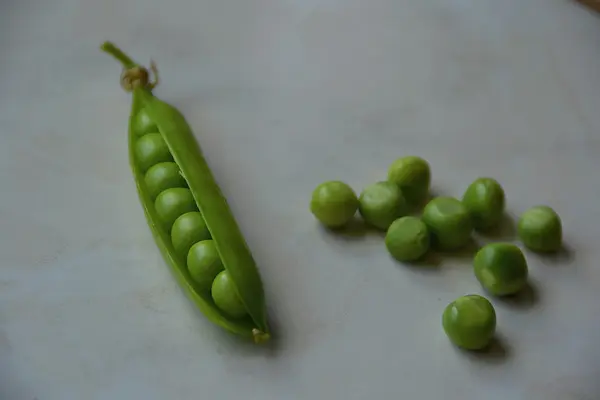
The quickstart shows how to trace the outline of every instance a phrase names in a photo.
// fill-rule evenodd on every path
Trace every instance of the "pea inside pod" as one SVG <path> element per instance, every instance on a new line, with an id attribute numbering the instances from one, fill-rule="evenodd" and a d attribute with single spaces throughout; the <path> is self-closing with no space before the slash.
<path id="1" fill-rule="evenodd" d="M 158 81 L 156 66 L 151 64 L 154 80 L 147 69 L 139 65 L 110 42 L 104 42 L 101 49 L 116 58 L 125 67 L 121 77 L 121 87 L 132 94 L 131 115 L 129 121 L 129 159 L 139 198 L 156 243 L 178 282 L 192 301 L 210 321 L 234 333 L 251 338 L 257 343 L 270 339 L 262 281 L 257 266 L 232 213 L 203 155 L 185 118 L 177 109 L 155 97 L 152 92 Z"/>

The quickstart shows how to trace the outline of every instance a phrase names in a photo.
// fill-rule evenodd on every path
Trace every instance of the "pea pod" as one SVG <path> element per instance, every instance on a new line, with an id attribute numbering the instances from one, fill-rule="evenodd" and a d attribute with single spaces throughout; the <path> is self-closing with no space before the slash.
<path id="1" fill-rule="evenodd" d="M 132 60 L 111 42 L 104 42 L 100 48 L 120 61 L 124 68 L 121 78 L 121 87 L 132 94 L 132 104 L 128 133 L 130 167 L 135 181 L 139 198 L 156 243 L 178 282 L 188 296 L 210 321 L 231 332 L 251 338 L 258 343 L 270 339 L 262 281 L 255 262 L 230 209 L 219 187 L 185 118 L 177 109 L 155 97 L 152 92 L 159 80 L 155 65 L 150 63 L 155 81 L 150 81 L 150 72 Z M 233 314 L 219 308 L 208 290 L 198 285 L 188 270 L 187 255 L 176 249 L 171 238 L 171 229 L 178 225 L 189 226 L 195 218 L 188 218 L 188 222 L 179 224 L 174 222 L 177 218 L 192 212 L 200 213 L 211 236 L 197 239 L 212 239 L 225 272 L 229 275 L 227 290 L 235 293 L 226 293 L 246 310 L 238 310 Z M 193 237 L 183 232 L 186 241 Z M 179 247 L 188 250 L 192 243 Z M 178 171 L 183 178 L 171 176 Z"/>

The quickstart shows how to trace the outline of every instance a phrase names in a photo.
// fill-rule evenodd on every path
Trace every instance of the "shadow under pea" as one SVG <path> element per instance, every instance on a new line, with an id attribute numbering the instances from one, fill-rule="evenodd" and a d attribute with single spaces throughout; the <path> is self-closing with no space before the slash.
<path id="1" fill-rule="evenodd" d="M 510 215 L 508 213 L 504 213 L 501 219 L 498 224 L 494 227 L 490 229 L 486 230 L 479 230 L 475 231 L 482 237 L 496 241 L 511 241 L 517 238 L 517 229 L 514 218 Z"/>
<path id="2" fill-rule="evenodd" d="M 522 310 L 526 310 L 530 309 L 534 307 L 539 303 L 540 299 L 540 294 L 538 286 L 534 283 L 529 280 L 524 287 L 520 291 L 513 295 L 507 296 L 502 296 L 497 298 L 499 303 L 504 305 L 513 309 Z"/>
<path id="3" fill-rule="evenodd" d="M 498 332 L 485 348 L 478 350 L 467 350 L 456 347 L 456 350 L 469 359 L 477 362 L 494 365 L 503 364 L 511 357 L 511 348 Z"/>

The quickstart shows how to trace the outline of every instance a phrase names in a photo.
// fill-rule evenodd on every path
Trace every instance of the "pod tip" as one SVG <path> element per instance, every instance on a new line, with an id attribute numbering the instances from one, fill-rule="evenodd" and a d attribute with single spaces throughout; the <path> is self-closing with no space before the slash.
<path id="1" fill-rule="evenodd" d="M 256 344 L 264 343 L 270 339 L 270 334 L 268 333 L 263 332 L 256 328 L 252 330 L 253 339 Z"/>

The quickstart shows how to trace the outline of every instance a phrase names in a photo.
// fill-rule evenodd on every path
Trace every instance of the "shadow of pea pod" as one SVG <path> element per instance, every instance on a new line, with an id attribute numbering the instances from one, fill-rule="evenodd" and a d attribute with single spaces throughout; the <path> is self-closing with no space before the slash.
<path id="1" fill-rule="evenodd" d="M 521 310 L 527 310 L 532 308 L 536 306 L 540 301 L 540 293 L 539 289 L 537 285 L 531 281 L 528 281 L 524 287 L 520 291 L 513 295 L 507 296 L 497 297 L 498 303 L 503 305 L 512 309 Z"/>

